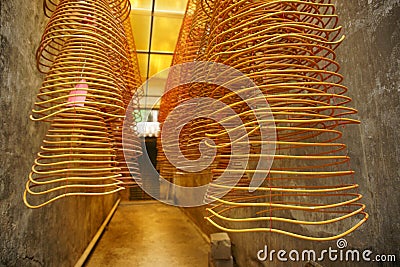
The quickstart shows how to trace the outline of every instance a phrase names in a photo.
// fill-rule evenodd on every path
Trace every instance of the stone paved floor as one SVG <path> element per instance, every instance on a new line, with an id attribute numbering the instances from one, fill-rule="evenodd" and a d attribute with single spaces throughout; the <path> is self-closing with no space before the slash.
<path id="1" fill-rule="evenodd" d="M 178 208 L 152 201 L 145 202 L 125 202 L 121 203 L 104 233 L 87 262 L 84 266 L 91 267 L 107 266 L 118 267 L 187 267 L 204 267 L 208 266 L 207 256 L 208 258 L 209 245 L 202 237 L 198 230 L 183 212 Z"/>

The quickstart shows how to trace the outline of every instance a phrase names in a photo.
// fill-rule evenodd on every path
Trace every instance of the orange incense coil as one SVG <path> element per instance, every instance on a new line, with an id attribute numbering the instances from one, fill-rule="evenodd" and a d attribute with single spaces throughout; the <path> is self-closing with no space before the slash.
<path id="1" fill-rule="evenodd" d="M 198 55 L 199 48 L 203 39 L 205 38 L 206 24 L 209 18 L 204 12 L 205 12 L 202 1 L 194 0 L 190 0 L 187 5 L 185 15 L 180 32 L 171 66 L 194 61 Z M 161 100 L 159 118 L 161 132 L 163 129 L 163 123 L 171 110 L 191 97 L 191 85 L 182 85 L 164 94 Z M 168 144 L 169 140 L 164 140 L 163 144 L 161 144 L 161 137 L 157 141 L 158 152 L 157 159 L 157 163 L 161 172 L 161 176 L 165 178 L 171 178 L 176 169 L 166 158 L 164 151 L 165 149 L 169 150 L 169 146 L 174 144 Z M 190 137 L 189 134 L 191 128 L 187 127 L 182 130 L 182 134 L 179 140 L 181 149 L 184 155 L 190 158 L 197 157 L 196 153 L 189 151 L 192 149 L 188 145 Z M 167 89 L 170 84 L 176 84 L 176 81 L 180 79 L 181 76 L 190 76 L 190 73 L 185 73 L 186 69 L 182 69 L 182 73 L 170 73 L 167 82 Z M 196 152 L 199 151 L 195 147 Z"/>
<path id="2" fill-rule="evenodd" d="M 141 116 L 139 108 L 139 99 L 143 96 L 142 81 L 139 68 L 134 39 L 130 22 L 129 20 L 124 20 L 121 25 L 124 29 L 128 45 L 128 50 L 127 52 L 130 57 L 130 63 L 124 75 L 127 86 L 127 90 L 123 97 L 126 110 L 125 123 L 121 120 L 111 123 L 117 125 L 111 128 L 113 128 L 114 139 L 116 146 L 118 166 L 121 168 L 121 173 L 122 177 L 120 179 L 123 183 L 124 187 L 130 187 L 142 184 L 141 183 L 141 176 L 138 159 L 142 154 L 141 142 L 138 136 L 136 122 Z"/>
<path id="3" fill-rule="evenodd" d="M 201 1 L 195 0 L 191 0 L 187 3 L 185 15 L 183 20 L 173 58 L 171 66 L 185 62 L 190 62 L 196 58 L 201 39 L 203 38 L 203 34 L 205 25 L 202 18 L 202 11 L 200 8 Z"/>
<path id="4" fill-rule="evenodd" d="M 126 14 L 123 13 L 125 10 L 130 11 L 130 2 L 126 0 L 121 1 L 111 1 L 109 3 L 117 22 L 119 28 L 123 30 L 123 36 L 122 40 L 126 44 L 125 48 L 129 61 L 123 61 L 119 63 L 123 65 L 123 68 L 116 69 L 117 72 L 124 76 L 124 79 L 127 84 L 128 90 L 127 89 L 128 96 L 123 98 L 128 101 L 133 94 L 134 94 L 138 87 L 140 87 L 142 83 L 139 69 L 135 43 L 134 40 L 130 21 L 128 20 L 126 15 L 129 15 L 129 12 Z"/>
<path id="5" fill-rule="evenodd" d="M 93 40 L 81 37 L 79 38 L 71 38 L 62 46 L 62 52 L 56 58 L 54 63 L 48 72 L 43 83 L 37 98 L 32 118 L 35 120 L 49 120 L 49 118 L 61 112 L 78 109 L 87 110 L 115 119 L 124 115 L 124 105 L 121 94 L 125 90 L 124 85 L 124 81 L 112 71 L 112 63 L 104 52 L 105 47 Z"/>
<path id="6" fill-rule="evenodd" d="M 196 7 L 195 12 L 193 16 L 193 22 L 190 28 L 190 33 L 188 39 L 189 45 L 188 50 L 188 54 L 192 55 L 196 55 L 196 60 L 203 60 L 205 44 L 209 41 L 209 32 L 210 34 L 209 24 L 214 8 L 215 0 L 206 1 L 204 0 L 197 0 L 196 3 Z"/>
<path id="7" fill-rule="evenodd" d="M 126 52 L 130 60 L 127 65 L 116 70 L 117 75 L 122 75 L 124 84 L 122 94 L 122 99 L 124 103 L 124 108 L 130 107 L 126 112 L 126 116 L 125 120 L 130 122 L 132 125 L 123 124 L 123 119 L 112 120 L 109 124 L 109 130 L 113 140 L 113 146 L 116 152 L 116 160 L 120 169 L 121 176 L 119 179 L 125 188 L 138 185 L 137 183 L 141 184 L 140 171 L 138 161 L 138 157 L 142 154 L 140 141 L 137 136 L 135 120 L 130 117 L 132 116 L 139 117 L 139 99 L 143 92 L 137 92 L 142 84 L 139 70 L 135 44 L 130 23 L 130 21 L 126 19 L 130 9 L 130 2 L 125 1 L 110 1 L 109 3 L 118 22 L 120 28 L 124 30 L 124 37 L 127 43 Z M 122 137 L 123 127 L 128 128 L 124 130 L 124 140 Z M 123 61 L 122 64 L 127 63 Z"/>
<path id="8" fill-rule="evenodd" d="M 42 38 L 37 54 L 37 65 L 46 75 L 35 104 L 32 119 L 52 122 L 51 126 L 29 176 L 24 195 L 24 203 L 31 208 L 39 208 L 63 197 L 80 195 L 91 196 L 111 194 L 120 191 L 133 184 L 129 171 L 138 176 L 138 165 L 130 165 L 132 169 L 127 169 L 122 147 L 121 130 L 125 109 L 140 83 L 137 62 L 133 65 L 130 61 L 135 53 L 135 48 L 129 47 L 128 40 L 122 21 L 128 16 L 130 8 L 129 1 L 96 1 L 92 0 L 76 1 L 62 0 L 58 1 L 44 0 L 45 13 L 53 12 Z M 133 156 L 129 161 L 135 161 L 142 151 L 136 137 L 132 135 L 132 139 L 127 141 L 129 145 L 127 154 Z"/>
<path id="9" fill-rule="evenodd" d="M 51 15 L 54 11 L 59 2 L 59 0 L 43 0 L 43 9 L 45 16 L 49 17 L 49 19 Z"/>
<path id="10" fill-rule="evenodd" d="M 129 0 L 107 0 L 112 10 L 114 10 L 114 14 L 115 18 L 121 21 L 125 21 L 129 16 L 131 8 L 131 5 Z"/>
<path id="11" fill-rule="evenodd" d="M 186 50 L 187 39 L 189 32 L 189 28 L 192 22 L 193 10 L 196 1 L 189 0 L 186 7 L 186 10 L 178 38 L 177 43 L 172 61 L 171 66 L 184 62 L 183 58 Z M 168 161 L 164 153 L 164 146 L 167 144 L 162 144 L 161 138 L 157 138 L 157 167 L 160 171 L 161 177 L 168 180 L 172 180 L 175 169 L 173 165 Z M 160 130 L 162 132 L 163 124 L 170 110 L 171 110 L 177 105 L 179 101 L 177 97 L 180 94 L 176 94 L 176 89 L 164 93 L 161 99 L 160 107 L 160 111 L 158 116 L 158 120 L 160 123 Z M 167 86 L 175 81 L 170 79 L 177 79 L 176 75 L 168 75 L 167 82 Z"/>
<path id="12" fill-rule="evenodd" d="M 195 9 L 193 13 L 193 19 L 187 39 L 187 45 L 185 48 L 185 62 L 198 61 L 204 60 L 204 48 L 209 39 L 209 22 L 211 18 L 215 1 L 201 1 L 194 1 Z M 183 141 L 181 145 L 183 154 L 189 159 L 195 159 L 198 157 L 199 151 L 198 147 L 200 142 L 204 137 L 204 132 L 200 131 L 197 131 L 198 127 L 205 126 L 211 120 L 203 118 L 199 118 L 190 122 L 189 127 L 183 129 L 182 140 Z M 186 99 L 193 97 L 209 97 L 207 88 L 210 86 L 200 83 L 191 83 L 183 94 L 188 94 Z M 196 78 L 196 73 L 187 73 L 184 75 L 191 75 Z M 200 71 L 202 76 L 203 74 L 202 69 Z"/>
<path id="13" fill-rule="evenodd" d="M 116 161 L 118 162 L 117 166 L 121 169 L 120 170 L 121 177 L 117 179 L 122 182 L 122 185 L 126 188 L 134 186 L 141 183 L 141 176 L 138 161 L 138 157 L 142 156 L 141 144 L 137 134 L 132 128 L 128 129 L 129 128 L 127 125 L 124 126 L 122 120 L 118 120 L 110 123 L 109 129 L 111 129 L 113 143 L 113 147 L 116 152 Z M 124 130 L 124 138 L 121 135 Z M 127 127 L 127 129 L 123 130 L 123 126 L 124 127 Z M 121 143 L 124 142 L 124 145 Z"/>
<path id="14" fill-rule="evenodd" d="M 130 75 L 133 88 L 137 89 L 138 88 L 142 85 L 142 78 L 140 74 L 139 64 L 138 63 L 138 59 L 136 51 L 136 47 L 132 30 L 131 23 L 127 20 L 126 19 L 123 23 L 123 27 L 125 31 L 126 36 L 128 45 L 128 53 L 130 56 L 130 60 L 132 68 L 131 71 Z M 143 93 L 137 94 L 141 97 Z"/>
<path id="15" fill-rule="evenodd" d="M 77 0 L 60 0 L 48 23 L 42 36 L 41 42 L 36 54 L 37 62 L 39 71 L 46 73 L 51 66 L 54 59 L 61 51 L 64 43 L 71 37 L 78 38 L 82 37 L 86 40 L 90 40 L 97 43 L 106 48 L 109 58 L 116 64 L 112 67 L 120 67 L 129 64 L 129 58 L 126 52 L 126 48 L 127 44 L 123 29 L 118 24 L 118 19 L 114 16 L 111 8 L 108 2 L 103 0 L 98 1 L 92 0 L 87 0 L 83 1 Z M 120 63 L 126 61 L 125 65 Z"/>
<path id="16" fill-rule="evenodd" d="M 200 121 L 192 130 L 193 143 L 202 136 L 213 139 L 216 145 L 208 145 L 219 150 L 216 157 L 217 167 L 213 169 L 214 181 L 211 185 L 208 197 L 217 202 L 215 207 L 208 209 L 211 215 L 206 219 L 221 230 L 235 232 L 270 231 L 308 240 L 329 240 L 341 237 L 355 230 L 368 218 L 364 205 L 358 203 L 362 196 L 357 193 L 358 186 L 352 179 L 354 172 L 349 169 L 349 158 L 346 154 L 345 145 L 340 143 L 341 133 L 339 126 L 359 122 L 345 116 L 356 113 L 357 110 L 344 106 L 352 100 L 344 95 L 348 88 L 340 84 L 343 78 L 338 72 L 339 66 L 335 59 L 334 49 L 342 42 L 334 7 L 329 1 L 317 1 L 275 0 L 254 2 L 221 0 L 214 3 L 208 42 L 204 42 L 204 54 L 199 59 L 222 63 L 239 70 L 256 83 L 263 95 L 251 95 L 253 88 L 242 88 L 240 94 L 248 94 L 246 100 L 256 104 L 250 108 L 238 95 L 218 86 L 206 86 L 190 91 L 195 96 L 201 95 L 213 98 L 228 105 L 236 112 L 235 116 L 224 118 L 225 123 L 237 118 L 244 122 L 239 129 L 246 129 L 250 150 L 249 154 L 237 156 L 250 158 L 245 168 L 228 168 L 228 163 L 233 160 L 229 150 L 233 144 L 226 130 L 219 128 L 219 122 Z M 228 186 L 215 180 L 223 173 L 243 173 L 242 178 L 236 186 Z M 276 141 L 263 140 L 260 135 L 260 123 L 275 124 Z M 268 177 L 260 188 L 250 187 L 251 180 L 260 177 Z M 262 152 L 261 145 L 272 143 L 276 148 L 276 153 L 267 150 Z M 275 159 L 271 169 L 257 166 L 271 159 Z M 262 110 L 256 107 L 267 100 L 270 108 Z M 230 193 L 221 199 L 220 190 L 232 189 Z M 254 115 L 255 109 L 262 114 L 261 120 Z M 204 113 L 221 112 L 211 108 Z M 315 236 L 324 231 L 326 236 Z M 234 140 L 237 145 L 242 142 Z M 335 227 L 340 230 L 332 232 Z"/>
<path id="17" fill-rule="evenodd" d="M 282 234 L 301 239 L 315 241 L 326 241 L 342 237 L 354 231 L 366 221 L 364 220 L 354 222 L 353 217 L 359 215 L 363 215 L 366 219 L 369 215 L 364 212 L 365 205 L 351 201 L 352 195 L 348 195 L 348 199 L 341 202 L 337 202 L 337 198 L 344 197 L 339 193 L 327 193 L 328 189 L 323 188 L 323 193 L 317 193 L 315 188 L 313 194 L 309 192 L 302 195 L 298 193 L 293 195 L 280 193 L 270 194 L 249 197 L 234 198 L 229 200 L 220 200 L 218 205 L 207 209 L 211 215 L 206 219 L 212 224 L 218 228 L 225 231 L 238 233 L 255 232 L 268 232 Z M 327 203 L 322 205 L 318 202 L 283 202 L 275 199 L 294 197 L 304 197 L 318 199 L 322 197 L 327 198 L 335 199 L 335 203 Z M 335 224 L 342 229 L 340 233 L 332 236 L 320 237 L 315 237 L 308 233 L 313 232 L 317 232 L 332 224 Z M 234 210 L 238 213 L 246 214 L 248 217 L 233 217 L 230 212 Z M 253 214 L 247 212 L 250 210 L 258 210 Z M 268 203 L 264 199 L 271 199 Z M 227 227 L 222 226 L 229 224 Z"/>
<path id="18" fill-rule="evenodd" d="M 157 137 L 157 168 L 159 171 L 162 178 L 171 180 L 173 178 L 174 168 L 168 161 L 166 158 L 165 153 L 164 155 L 162 144 L 160 136 L 158 139 Z M 160 121 L 160 131 L 162 131 L 162 126 L 164 121 L 167 116 L 169 109 L 169 107 L 172 102 L 169 97 L 173 92 L 174 91 L 169 91 L 171 92 L 164 93 L 161 99 L 160 108 L 158 118 L 159 123 Z"/>
<path id="19" fill-rule="evenodd" d="M 140 110 L 139 112 L 140 106 L 139 102 L 141 97 L 143 97 L 142 78 L 140 73 L 135 43 L 130 22 L 129 20 L 125 20 L 122 25 L 125 31 L 126 36 L 128 45 L 128 53 L 130 56 L 130 66 L 128 66 L 128 71 L 124 73 L 128 91 L 124 94 L 123 99 L 126 107 L 130 104 L 133 109 L 131 110 L 137 120 L 141 119 Z M 136 127 L 136 125 L 133 126 Z"/>
<path id="20" fill-rule="evenodd" d="M 124 189 L 121 184 L 117 179 L 121 177 L 119 168 L 115 159 L 115 152 L 112 147 L 111 140 L 108 135 L 106 125 L 102 117 L 82 110 L 68 111 L 58 114 L 54 119 L 43 143 L 41 150 L 38 154 L 29 177 L 24 195 L 24 201 L 27 206 L 31 208 L 38 208 L 48 204 L 58 199 L 68 196 L 86 195 L 84 196 L 104 195 L 114 193 Z"/>

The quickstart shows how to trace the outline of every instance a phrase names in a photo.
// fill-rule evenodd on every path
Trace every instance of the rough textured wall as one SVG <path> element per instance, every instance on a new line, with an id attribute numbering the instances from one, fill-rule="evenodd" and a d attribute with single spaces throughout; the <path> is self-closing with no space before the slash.
<path id="1" fill-rule="evenodd" d="M 369 221 L 349 241 L 359 239 L 361 247 L 369 247 L 380 253 L 396 253 L 400 263 L 400 196 L 399 192 L 400 174 L 400 142 L 399 137 L 400 115 L 400 0 L 355 0 L 349 1 L 335 0 L 340 21 L 344 28 L 344 33 L 347 38 L 337 51 L 338 60 L 342 67 L 341 72 L 345 78 L 344 84 L 349 88 L 347 95 L 352 97 L 353 101 L 351 105 L 359 111 L 357 117 L 362 123 L 358 126 L 346 127 L 344 142 L 348 144 L 351 163 L 356 172 L 357 181 L 361 184 L 361 191 L 364 196 L 363 203 L 367 204 L 367 209 L 370 215 Z"/>
<path id="2" fill-rule="evenodd" d="M 356 172 L 355 181 L 360 184 L 360 191 L 365 197 L 360 201 L 367 205 L 367 211 L 370 216 L 369 220 L 354 233 L 346 237 L 349 249 L 357 248 L 361 250 L 370 249 L 374 254 L 396 254 L 397 260 L 397 267 L 400 261 L 400 196 L 399 192 L 400 174 L 400 143 L 398 131 L 400 124 L 400 0 L 333 0 L 337 7 L 340 23 L 344 27 L 343 32 L 347 37 L 343 44 L 337 49 L 337 59 L 342 66 L 341 73 L 345 78 L 344 84 L 349 88 L 347 95 L 354 99 L 350 106 L 360 110 L 355 117 L 362 121 L 361 125 L 349 125 L 344 130 L 344 141 L 348 146 L 349 154 L 351 158 L 351 166 Z M 300 240 L 276 234 L 262 233 L 253 233 L 249 234 L 229 234 L 232 240 L 235 259 L 241 267 L 262 266 L 283 266 L 281 262 L 260 262 L 257 258 L 257 252 L 267 244 L 269 250 L 313 249 L 319 252 L 330 247 L 337 249 L 336 241 L 324 242 L 319 243 Z M 203 230 L 209 232 L 205 224 L 198 221 L 202 214 L 198 209 L 187 209 L 187 211 Z M 335 262 L 325 261 L 322 266 L 365 266 L 366 263 Z M 303 266 L 300 262 L 294 263 L 285 263 L 285 266 Z M 380 266 L 396 266 L 396 264 L 387 263 Z M 337 232 L 337 228 L 331 228 L 332 232 Z M 378 266 L 376 262 L 367 266 Z"/>
<path id="3" fill-rule="evenodd" d="M 65 199 L 38 210 L 31 210 L 25 207 L 22 200 L 23 190 L 35 155 L 39 149 L 48 124 L 39 121 L 35 123 L 29 120 L 30 111 L 43 78 L 35 68 L 35 51 L 37 47 L 46 22 L 42 9 L 42 0 L 28 1 L 19 0 L 9 1 L 1 0 L 1 21 L 0 38 L 1 42 L 0 63 L 1 76 L 0 85 L 0 113 L 1 126 L 0 133 L 1 158 L 0 179 L 0 266 L 73 266 L 99 227 L 111 208 L 115 200 L 115 196 L 104 198 L 75 198 Z"/>
<path id="4" fill-rule="evenodd" d="M 192 187 L 204 185 L 210 183 L 212 178 L 211 169 L 207 169 L 199 173 L 195 174 L 187 173 L 184 174 L 180 172 L 174 174 L 173 183 L 181 186 Z M 208 216 L 210 214 L 206 210 L 204 206 L 199 206 L 197 207 L 186 207 L 182 209 L 189 218 L 200 228 L 202 232 L 209 236 L 211 234 L 220 231 L 209 223 L 205 221 L 204 217 Z M 180 195 L 179 199 L 191 198 L 191 196 L 185 195 Z M 176 193 L 175 196 L 175 203 L 178 204 L 180 203 L 176 201 Z"/>

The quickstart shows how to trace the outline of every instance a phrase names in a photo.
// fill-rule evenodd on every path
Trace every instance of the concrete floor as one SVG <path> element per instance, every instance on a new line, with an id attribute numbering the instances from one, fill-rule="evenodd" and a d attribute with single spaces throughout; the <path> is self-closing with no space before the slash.
<path id="1" fill-rule="evenodd" d="M 156 267 L 160 266 L 165 267 L 183 267 L 188 266 L 199 267 L 208 266 L 208 258 L 209 245 L 202 236 L 196 227 L 180 209 L 153 201 L 145 202 L 124 202 L 120 204 L 110 223 L 102 236 L 85 266 L 90 267 L 106 266 L 121 267 Z"/>

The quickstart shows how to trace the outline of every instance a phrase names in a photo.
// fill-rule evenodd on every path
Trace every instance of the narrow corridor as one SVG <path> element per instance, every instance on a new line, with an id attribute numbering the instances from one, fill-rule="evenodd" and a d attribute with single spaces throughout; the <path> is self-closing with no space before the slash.
<path id="1" fill-rule="evenodd" d="M 110 223 L 102 236 L 85 266 L 90 267 L 106 266 L 121 267 L 153 267 L 158 266 L 167 267 L 171 266 L 176 267 L 182 267 L 189 266 L 198 267 L 207 266 L 209 245 L 204 239 L 196 227 L 183 212 L 179 208 L 152 201 L 145 202 L 122 202 L 119 206 Z"/>

